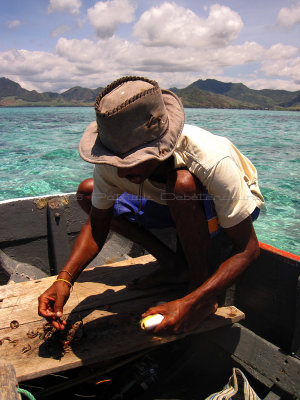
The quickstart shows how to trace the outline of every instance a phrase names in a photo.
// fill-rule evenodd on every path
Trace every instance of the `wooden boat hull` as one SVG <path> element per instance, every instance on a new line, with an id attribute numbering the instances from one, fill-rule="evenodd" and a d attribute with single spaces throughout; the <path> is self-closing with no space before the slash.
<path id="1" fill-rule="evenodd" d="M 277 389 L 288 398 L 298 398 L 300 394 L 300 272 L 300 257 L 261 243 L 261 255 L 234 285 L 226 291 L 225 305 L 233 305 L 247 314 L 244 321 L 229 328 L 219 329 L 205 336 L 201 336 L 201 345 L 197 342 L 197 338 L 187 339 L 185 343 L 187 347 L 200 348 L 193 354 L 206 354 L 206 368 L 211 368 L 206 349 L 211 349 L 214 361 L 218 359 L 218 351 L 223 351 L 262 384 L 266 388 L 275 394 Z M 78 206 L 74 193 L 61 196 L 42 197 L 0 202 L 2 228 L 0 232 L 0 276 L 1 284 L 6 284 L 10 281 L 19 282 L 57 274 L 65 262 L 77 234 L 87 217 Z M 142 255 L 146 252 L 119 235 L 110 234 L 104 249 L 91 266 L 99 265 L 128 258 Z M 211 366 L 223 377 L 229 372 L 227 367 L 211 362 Z M 172 243 L 172 232 L 165 231 L 166 243 Z"/>

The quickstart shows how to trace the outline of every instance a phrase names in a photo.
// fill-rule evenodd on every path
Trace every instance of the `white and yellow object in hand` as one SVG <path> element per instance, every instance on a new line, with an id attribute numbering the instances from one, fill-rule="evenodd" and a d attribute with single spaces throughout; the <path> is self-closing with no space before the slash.
<path id="1" fill-rule="evenodd" d="M 155 315 L 150 315 L 144 318 L 140 321 L 140 325 L 143 330 L 150 330 L 155 328 L 164 318 L 164 316 L 160 314 L 153 314 Z"/>

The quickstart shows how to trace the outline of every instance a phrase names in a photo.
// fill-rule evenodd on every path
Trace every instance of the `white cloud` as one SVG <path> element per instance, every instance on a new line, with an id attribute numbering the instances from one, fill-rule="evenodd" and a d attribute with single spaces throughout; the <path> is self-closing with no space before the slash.
<path id="1" fill-rule="evenodd" d="M 71 30 L 70 26 L 66 24 L 61 24 L 63 25 L 60 25 L 51 32 L 51 36 L 54 37 L 60 36 L 65 33 Z"/>
<path id="2" fill-rule="evenodd" d="M 290 84 L 292 82 L 297 85 L 300 85 L 300 57 L 297 56 L 299 49 L 293 46 L 284 45 L 281 43 L 277 43 L 265 51 L 264 56 L 262 60 L 261 67 L 261 71 L 268 77 L 280 77 L 289 80 Z M 288 81 L 281 81 L 281 86 L 285 83 L 288 88 Z"/>
<path id="3" fill-rule="evenodd" d="M 108 38 L 112 36 L 118 28 L 119 24 L 124 23 L 131 23 L 134 19 L 134 15 L 135 7 L 131 4 L 129 0 L 110 0 L 105 2 L 100 1 L 95 4 L 93 8 L 88 8 L 88 17 L 92 25 L 96 31 L 96 35 L 100 38 Z"/>
<path id="4" fill-rule="evenodd" d="M 260 45 L 255 42 L 250 42 L 248 41 L 241 45 L 231 45 L 223 48 L 217 49 L 211 53 L 210 60 L 211 64 L 212 63 L 218 64 L 224 67 L 239 65 L 243 65 L 247 63 L 260 61 L 263 56 L 265 51 L 264 47 Z"/>
<path id="5" fill-rule="evenodd" d="M 265 54 L 266 57 L 272 59 L 287 59 L 295 56 L 298 52 L 298 48 L 288 45 L 284 45 L 281 43 L 277 43 L 268 49 Z"/>
<path id="6" fill-rule="evenodd" d="M 94 59 L 98 59 L 100 55 L 101 49 L 96 43 L 88 39 L 81 39 L 83 40 L 73 39 L 69 40 L 65 38 L 60 38 L 57 43 L 56 48 L 56 53 L 63 58 L 71 62 L 86 63 L 92 63 Z"/>
<path id="7" fill-rule="evenodd" d="M 142 75 L 157 80 L 162 87 L 184 87 L 198 79 L 213 78 L 225 81 L 241 81 L 251 87 L 256 88 L 280 88 L 288 90 L 300 90 L 300 61 L 297 57 L 298 49 L 294 46 L 277 43 L 268 48 L 254 41 L 236 44 L 232 41 L 237 37 L 243 25 L 241 18 L 236 12 L 227 7 L 216 4 L 207 9 L 207 18 L 201 18 L 190 10 L 169 2 L 163 3 L 144 12 L 133 29 L 139 41 L 130 41 L 117 37 L 114 33 L 120 23 L 128 23 L 134 19 L 134 7 L 130 0 L 110 0 L 97 3 L 88 10 L 87 17 L 96 30 L 99 40 L 60 37 L 57 42 L 55 53 L 20 50 L 11 50 L 0 53 L 0 75 L 23 83 L 26 88 L 35 88 L 40 91 L 58 91 L 78 85 L 93 88 L 105 85 L 122 75 Z M 247 73 L 235 78 L 224 76 L 230 67 L 244 66 Z M 52 32 L 53 37 L 61 35 L 71 28 L 67 25 L 61 25 Z M 257 74 L 250 77 L 248 66 L 252 62 Z M 66 6 L 67 2 L 63 0 L 59 4 Z M 74 5 L 74 1 L 68 3 Z"/>
<path id="8" fill-rule="evenodd" d="M 157 80 L 165 87 L 175 86 L 182 87 L 200 78 L 222 76 L 225 68 L 238 65 L 244 65 L 250 62 L 260 63 L 266 75 L 274 79 L 280 76 L 282 88 L 286 78 L 286 85 L 289 89 L 300 81 L 299 73 L 300 69 L 299 59 L 295 58 L 295 48 L 278 44 L 266 49 L 255 42 L 246 42 L 241 45 L 231 45 L 204 52 L 200 49 L 164 47 L 163 52 L 160 47 L 154 47 L 144 46 L 140 43 L 129 42 L 114 36 L 108 39 L 96 41 L 60 38 L 57 43 L 55 54 L 22 50 L 11 50 L 0 54 L 0 76 L 15 77 L 25 82 L 30 79 L 31 85 L 42 90 L 53 90 L 57 91 L 79 85 L 91 88 L 106 84 L 123 75 L 143 75 Z"/>
<path id="9" fill-rule="evenodd" d="M 146 47 L 139 43 L 132 43 L 116 37 L 105 40 L 100 40 L 96 43 L 87 39 L 82 40 L 61 38 L 58 41 L 56 48 L 56 54 L 77 66 L 77 70 L 89 74 L 95 74 L 105 72 L 109 70 L 116 71 L 121 75 L 129 74 L 148 75 L 152 76 L 164 74 L 169 77 L 173 74 L 177 74 L 176 82 L 179 81 L 179 74 L 185 76 L 198 73 L 197 79 L 204 74 L 207 75 L 222 74 L 223 68 L 234 65 L 242 65 L 248 62 L 258 61 L 262 59 L 264 51 L 263 47 L 254 42 L 247 42 L 242 45 L 235 46 L 231 45 L 224 48 L 216 49 L 204 53 L 196 48 L 193 52 L 190 48 L 183 48 L 165 47 L 163 53 L 160 47 Z M 188 78 L 183 78 L 182 85 L 186 82 Z"/>
<path id="10" fill-rule="evenodd" d="M 69 13 L 72 15 L 78 15 L 80 11 L 81 5 L 81 0 L 50 0 L 50 3 L 48 9 L 48 13 L 64 12 Z"/>
<path id="11" fill-rule="evenodd" d="M 31 82 L 31 86 L 35 86 L 40 90 L 56 90 L 70 80 L 69 77 L 75 72 L 75 68 L 68 62 L 64 59 L 50 53 L 36 51 L 20 50 L 10 50 L 0 53 L 1 76 L 6 76 L 14 81 L 14 77 L 18 77 L 18 80 Z"/>
<path id="12" fill-rule="evenodd" d="M 262 70 L 266 76 L 278 77 L 282 77 L 287 78 L 296 83 L 300 85 L 300 56 L 295 58 L 286 60 L 285 59 L 271 60 L 264 60 L 262 64 Z"/>
<path id="13" fill-rule="evenodd" d="M 295 83 L 289 80 L 279 79 L 274 79 L 263 78 L 259 79 L 253 79 L 255 80 L 247 79 L 243 79 L 243 83 L 250 88 L 257 90 L 266 89 L 282 90 L 293 91 L 300 90 L 300 83 L 295 85 Z M 235 81 L 234 79 L 233 82 Z"/>
<path id="14" fill-rule="evenodd" d="M 298 1 L 298 2 L 289 8 L 281 8 L 278 14 L 277 18 L 277 22 L 278 24 L 288 28 L 294 27 L 293 26 L 300 23 L 300 1 Z"/>
<path id="15" fill-rule="evenodd" d="M 134 35 L 146 46 L 200 47 L 223 46 L 232 42 L 238 35 L 243 26 L 242 20 L 238 13 L 225 6 L 217 4 L 211 6 L 207 19 L 199 18 L 194 12 L 189 9 L 184 8 L 174 3 L 165 2 L 158 7 L 153 7 L 149 10 L 143 13 L 139 20 L 134 27 Z"/>
<path id="16" fill-rule="evenodd" d="M 15 28 L 21 24 L 21 21 L 19 20 L 9 20 L 11 21 L 6 21 L 6 26 L 11 29 Z"/>

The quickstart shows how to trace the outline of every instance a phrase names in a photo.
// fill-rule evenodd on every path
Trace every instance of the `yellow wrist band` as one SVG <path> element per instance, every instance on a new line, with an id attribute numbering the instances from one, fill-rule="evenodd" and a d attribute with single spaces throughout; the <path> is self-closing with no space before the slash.
<path id="1" fill-rule="evenodd" d="M 68 286 L 69 284 L 72 289 L 73 287 L 72 283 L 67 280 L 58 278 L 58 279 L 55 280 L 58 281 L 62 281 L 68 284 Z"/>

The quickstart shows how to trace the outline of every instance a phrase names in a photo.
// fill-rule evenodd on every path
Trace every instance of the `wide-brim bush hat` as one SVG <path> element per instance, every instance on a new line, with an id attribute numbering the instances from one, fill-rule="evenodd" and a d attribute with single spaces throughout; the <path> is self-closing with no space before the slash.
<path id="1" fill-rule="evenodd" d="M 158 83 L 143 77 L 123 77 L 110 84 L 100 93 L 95 102 L 96 120 L 86 128 L 79 145 L 79 154 L 85 161 L 96 164 L 107 164 L 119 167 L 131 167 L 150 159 L 164 160 L 171 156 L 174 151 L 182 131 L 184 123 L 184 110 L 180 99 L 170 91 L 160 89 Z"/>

